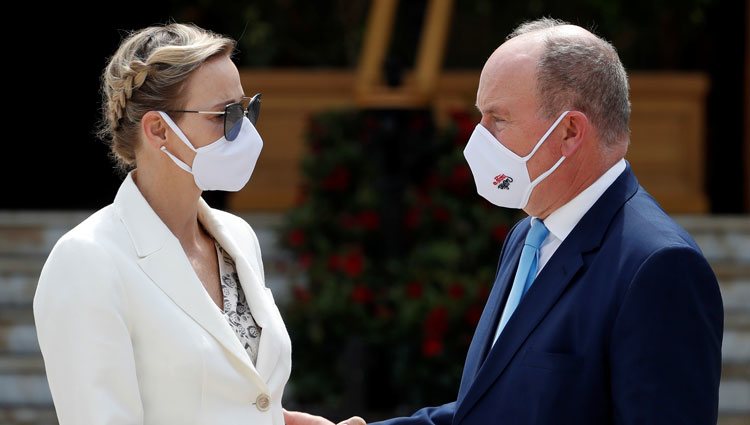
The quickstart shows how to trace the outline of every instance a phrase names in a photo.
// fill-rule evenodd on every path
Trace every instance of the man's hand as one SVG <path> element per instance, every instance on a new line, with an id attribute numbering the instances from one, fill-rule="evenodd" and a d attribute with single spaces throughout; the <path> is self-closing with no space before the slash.
<path id="1" fill-rule="evenodd" d="M 322 417 L 300 412 L 284 410 L 284 419 L 286 425 L 334 425 L 332 422 Z M 356 416 L 341 422 L 336 425 L 366 425 L 366 422 L 361 418 Z"/>

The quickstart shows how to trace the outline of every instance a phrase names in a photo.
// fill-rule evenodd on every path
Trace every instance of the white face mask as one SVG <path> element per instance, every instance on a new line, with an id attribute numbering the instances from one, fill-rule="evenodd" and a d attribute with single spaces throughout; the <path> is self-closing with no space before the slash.
<path id="1" fill-rule="evenodd" d="M 259 134 L 248 118 L 244 116 L 239 135 L 232 141 L 228 141 L 224 136 L 210 144 L 196 149 L 176 124 L 166 113 L 159 111 L 161 116 L 183 142 L 196 153 L 192 168 L 171 153 L 163 145 L 162 149 L 179 167 L 193 175 L 197 187 L 204 191 L 212 190 L 237 191 L 243 188 L 249 180 L 253 171 L 263 146 L 263 142 Z"/>
<path id="2" fill-rule="evenodd" d="M 481 123 L 477 125 L 470 138 L 464 151 L 464 155 L 471 169 L 477 189 L 478 194 L 497 206 L 509 208 L 521 209 L 525 208 L 531 195 L 533 188 L 558 168 L 566 157 L 562 156 L 550 169 L 540 175 L 532 183 L 527 166 L 527 162 L 535 153 L 566 115 L 570 111 L 565 111 L 556 120 L 538 142 L 529 154 L 524 157 L 520 157 L 507 148 L 494 137 Z"/>

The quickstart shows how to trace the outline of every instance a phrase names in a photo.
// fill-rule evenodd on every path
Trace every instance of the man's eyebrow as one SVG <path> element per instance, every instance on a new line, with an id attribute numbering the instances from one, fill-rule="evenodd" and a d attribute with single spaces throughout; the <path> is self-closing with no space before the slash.
<path id="1" fill-rule="evenodd" d="M 491 114 L 504 116 L 508 116 L 510 112 L 506 109 L 508 108 L 499 107 L 496 105 L 492 105 L 488 106 L 484 111 L 478 104 L 475 106 L 478 111 L 483 114 Z"/>

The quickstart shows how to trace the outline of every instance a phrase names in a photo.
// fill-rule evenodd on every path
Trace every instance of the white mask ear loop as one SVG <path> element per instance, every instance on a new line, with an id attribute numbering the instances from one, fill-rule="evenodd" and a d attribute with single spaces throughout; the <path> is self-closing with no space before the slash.
<path id="1" fill-rule="evenodd" d="M 556 170 L 566 158 L 566 156 L 562 156 L 552 167 L 532 181 L 525 192 L 521 204 L 521 209 L 525 208 L 532 192 L 535 187 L 548 176 Z M 526 162 L 531 157 L 546 140 L 549 136 L 557 127 L 562 120 L 568 113 L 570 111 L 564 111 L 556 120 L 542 137 L 533 149 L 524 159 Z"/>
<path id="2" fill-rule="evenodd" d="M 527 160 L 535 154 L 535 153 L 546 140 L 549 136 L 557 127 L 562 120 L 567 115 L 569 111 L 564 111 L 555 121 L 549 128 L 546 132 L 540 139 L 529 154 L 523 157 L 524 162 L 529 161 Z"/>
<path id="3" fill-rule="evenodd" d="M 168 125 L 175 133 L 181 141 L 187 145 L 192 151 L 197 152 L 197 151 L 192 145 L 189 141 L 186 136 L 171 118 L 165 113 L 161 111 L 157 111 L 162 117 Z M 159 148 L 165 153 L 182 169 L 187 172 L 192 174 L 192 168 L 167 150 L 165 145 Z"/>

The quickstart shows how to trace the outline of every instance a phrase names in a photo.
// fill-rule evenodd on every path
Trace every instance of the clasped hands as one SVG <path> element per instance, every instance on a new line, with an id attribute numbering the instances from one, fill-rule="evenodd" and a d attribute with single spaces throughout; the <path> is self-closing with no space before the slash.
<path id="1" fill-rule="evenodd" d="M 336 424 L 322 417 L 300 412 L 284 410 L 284 415 L 285 425 L 366 425 L 366 422 L 361 418 L 356 416 L 348 419 Z"/>

